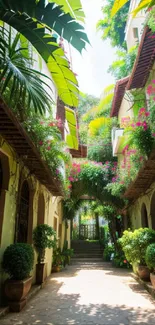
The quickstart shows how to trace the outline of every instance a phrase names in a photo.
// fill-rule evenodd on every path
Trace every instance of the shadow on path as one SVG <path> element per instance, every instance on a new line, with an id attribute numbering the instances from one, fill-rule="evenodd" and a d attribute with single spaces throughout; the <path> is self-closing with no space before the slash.
<path id="1" fill-rule="evenodd" d="M 0 321 L 1 325 L 49 325 L 135 325 L 155 325 L 155 314 L 154 301 L 143 288 L 131 277 L 129 272 L 116 269 L 112 270 L 94 269 L 84 269 L 71 266 L 69 269 L 58 274 L 53 274 L 45 287 L 37 296 L 33 298 L 24 310 L 19 314 L 9 314 Z"/>

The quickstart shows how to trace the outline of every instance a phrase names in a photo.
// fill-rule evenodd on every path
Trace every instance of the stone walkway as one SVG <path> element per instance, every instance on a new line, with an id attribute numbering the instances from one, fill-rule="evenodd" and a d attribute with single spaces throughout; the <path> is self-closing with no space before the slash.
<path id="1" fill-rule="evenodd" d="M 23 311 L 19 314 L 9 314 L 0 320 L 0 325 L 88 325 L 138 325 L 155 325 L 155 302 L 143 288 L 131 277 L 129 271 L 114 269 L 105 263 L 92 266 L 86 265 L 74 265 L 63 271 L 57 274 L 53 274 L 51 278 L 43 289 L 33 298 L 29 302 Z"/>

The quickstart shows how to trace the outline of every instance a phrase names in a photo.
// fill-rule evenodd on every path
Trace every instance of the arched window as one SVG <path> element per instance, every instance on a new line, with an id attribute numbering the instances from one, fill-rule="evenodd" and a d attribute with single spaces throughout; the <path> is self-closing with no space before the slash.
<path id="1" fill-rule="evenodd" d="M 155 229 L 155 191 L 152 196 L 151 203 L 151 207 L 150 211 L 152 224 L 152 229 Z"/>
<path id="2" fill-rule="evenodd" d="M 148 227 L 148 219 L 146 206 L 143 202 L 141 210 L 141 220 L 142 226 L 143 228 Z"/>
<path id="3" fill-rule="evenodd" d="M 18 228 L 17 231 L 17 242 L 21 242 L 25 243 L 27 242 L 28 234 L 28 227 L 29 213 L 29 209 L 30 195 L 29 186 L 27 181 L 24 181 L 22 185 L 20 197 L 19 208 Z"/>
<path id="4" fill-rule="evenodd" d="M 39 194 L 38 203 L 38 225 L 40 224 L 44 224 L 45 208 L 45 201 L 44 196 L 41 192 L 41 194 Z"/>

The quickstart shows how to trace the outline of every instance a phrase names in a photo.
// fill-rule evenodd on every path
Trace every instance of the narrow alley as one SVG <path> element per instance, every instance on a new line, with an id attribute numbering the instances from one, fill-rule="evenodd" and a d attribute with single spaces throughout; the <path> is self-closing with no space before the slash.
<path id="1" fill-rule="evenodd" d="M 71 266 L 59 273 L 53 273 L 47 284 L 35 297 L 30 300 L 25 308 L 19 314 L 11 313 L 5 316 L 0 322 L 1 325 L 84 325 L 137 325 L 152 325 L 155 323 L 154 319 L 155 313 L 155 305 L 154 301 L 143 287 L 134 280 L 129 271 L 120 269 L 112 268 L 109 263 L 98 262 L 91 265 L 87 263 L 71 265 Z"/>

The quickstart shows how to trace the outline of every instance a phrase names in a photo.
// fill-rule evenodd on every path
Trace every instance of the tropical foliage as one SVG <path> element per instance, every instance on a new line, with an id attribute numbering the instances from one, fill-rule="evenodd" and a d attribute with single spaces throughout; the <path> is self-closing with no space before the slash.
<path id="1" fill-rule="evenodd" d="M 141 0 L 138 4 L 138 5 L 133 12 L 133 15 L 135 15 L 140 11 L 143 9 L 147 9 L 146 10 L 150 8 L 155 4 L 154 1 L 155 0 Z M 114 4 L 111 11 L 111 17 L 115 16 L 118 12 L 118 11 L 122 9 L 122 7 L 126 5 L 129 1 L 130 0 L 115 0 Z"/>
<path id="2" fill-rule="evenodd" d="M 126 48 L 126 44 L 124 40 L 124 33 L 126 22 L 128 12 L 129 8 L 129 3 L 125 3 L 127 4 L 119 11 L 116 13 L 115 17 L 111 18 L 110 13 L 114 4 L 114 0 L 108 0 L 108 2 L 103 6 L 102 11 L 103 15 L 103 19 L 100 19 L 97 24 L 97 29 L 102 32 L 102 38 L 103 40 L 110 39 L 112 47 L 113 46 L 114 46 Z"/>
<path id="3" fill-rule="evenodd" d="M 125 50 L 117 50 L 116 55 L 116 60 L 109 66 L 108 70 L 115 78 L 117 80 L 121 79 L 129 75 L 130 75 L 131 72 L 136 58 L 137 52 L 137 46 L 135 46 L 128 51 L 128 52 Z"/>
<path id="4" fill-rule="evenodd" d="M 2 0 L 0 2 L 0 19 L 12 27 L 21 34 L 30 42 L 45 61 L 51 74 L 57 88 L 59 97 L 68 105 L 76 107 L 78 103 L 78 88 L 77 81 L 74 74 L 70 69 L 68 61 L 65 56 L 63 49 L 57 44 L 55 37 L 52 36 L 53 30 L 62 37 L 62 36 L 80 51 L 85 47 L 85 43 L 89 42 L 87 36 L 84 32 L 84 27 L 77 22 L 69 13 L 65 13 L 60 6 L 58 6 L 53 2 L 49 2 L 45 4 L 45 0 L 34 1 L 36 0 L 29 0 L 25 2 L 24 0 L 19 1 L 9 0 L 10 1 Z M 66 1 L 63 1 L 65 10 L 66 10 Z M 75 11 L 74 6 L 72 11 Z"/>
<path id="5" fill-rule="evenodd" d="M 19 117 L 21 121 L 25 120 L 26 115 L 33 113 L 39 113 L 43 114 L 46 110 L 50 110 L 53 101 L 51 95 L 52 97 L 52 91 L 49 85 L 50 81 L 48 77 L 32 68 L 33 63 L 32 54 L 32 48 L 27 42 L 24 46 L 20 33 L 15 33 L 15 30 L 12 28 L 7 29 L 1 26 L 0 29 L 0 72 L 0 92 L 3 99 L 14 109 L 19 112 Z"/>
<path id="6" fill-rule="evenodd" d="M 66 146 L 65 142 L 63 142 L 61 138 L 61 134 L 59 129 L 62 124 L 61 120 L 55 120 L 52 115 L 47 118 L 45 117 L 41 119 L 38 117 L 31 117 L 26 120 L 23 124 L 30 136 L 32 140 L 35 144 L 41 156 L 47 163 L 54 177 L 56 177 L 61 181 L 63 189 L 66 195 L 68 195 L 68 188 L 69 184 L 67 176 L 70 171 L 70 156 L 69 151 Z M 64 168 L 67 164 L 66 175 L 64 173 Z"/>
<path id="7" fill-rule="evenodd" d="M 87 94 L 81 94 L 79 98 L 78 111 L 78 115 L 79 121 L 82 115 L 83 115 L 88 112 L 91 108 L 96 107 L 99 102 L 99 99 L 97 97 Z"/>
<path id="8" fill-rule="evenodd" d="M 147 228 L 140 228 L 138 229 L 137 229 L 132 232 L 131 230 L 127 231 L 128 230 L 124 231 L 122 238 L 119 241 L 121 245 L 127 259 L 130 263 L 138 263 L 142 265 L 146 265 L 145 256 L 147 248 L 150 244 L 154 243 L 155 239 L 155 231 L 151 229 Z"/>

